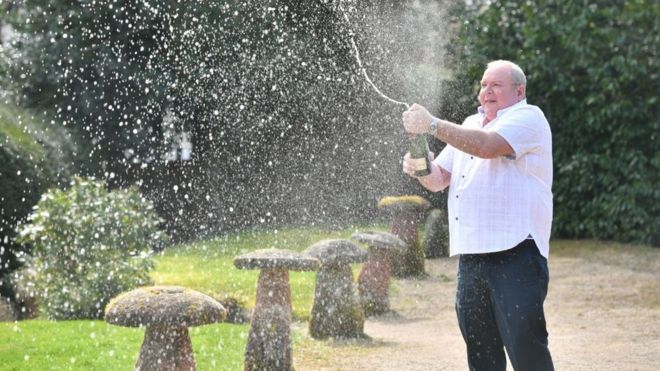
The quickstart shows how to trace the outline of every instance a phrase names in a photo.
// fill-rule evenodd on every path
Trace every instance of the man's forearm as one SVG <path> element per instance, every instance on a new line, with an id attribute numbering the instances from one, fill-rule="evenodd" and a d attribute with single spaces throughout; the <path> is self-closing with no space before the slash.
<path id="1" fill-rule="evenodd" d="M 436 192 L 444 190 L 449 184 L 451 176 L 451 174 L 437 165 L 431 162 L 431 173 L 426 176 L 417 178 L 422 186 L 432 192 Z"/>
<path id="2" fill-rule="evenodd" d="M 438 124 L 438 128 L 435 133 L 435 137 L 461 151 L 473 155 L 484 158 L 486 158 L 485 153 L 482 151 L 488 139 L 486 131 L 465 128 L 452 122 L 444 120 L 439 120 Z"/>
<path id="3" fill-rule="evenodd" d="M 482 130 L 466 128 L 446 120 L 439 120 L 438 127 L 435 134 L 435 137 L 463 152 L 483 158 L 493 158 L 499 155 L 496 151 L 495 140 L 498 138 L 493 138 L 496 133 L 489 132 Z"/>

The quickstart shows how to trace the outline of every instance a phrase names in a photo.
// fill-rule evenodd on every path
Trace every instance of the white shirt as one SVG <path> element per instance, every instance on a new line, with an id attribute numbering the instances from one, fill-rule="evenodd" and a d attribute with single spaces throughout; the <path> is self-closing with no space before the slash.
<path id="1" fill-rule="evenodd" d="M 482 127 L 485 115 L 480 106 L 479 113 L 468 117 L 462 126 L 496 132 L 506 140 L 515 152 L 515 156 L 484 159 L 465 153 L 448 144 L 434 161 L 439 166 L 451 173 L 448 196 L 448 213 L 450 241 L 450 255 L 497 252 L 512 248 L 531 235 L 543 256 L 548 257 L 553 208 L 551 187 L 553 175 L 552 160 L 552 143 L 550 127 L 543 113 L 538 107 L 527 104 L 525 100 L 497 112 L 497 117 Z"/>

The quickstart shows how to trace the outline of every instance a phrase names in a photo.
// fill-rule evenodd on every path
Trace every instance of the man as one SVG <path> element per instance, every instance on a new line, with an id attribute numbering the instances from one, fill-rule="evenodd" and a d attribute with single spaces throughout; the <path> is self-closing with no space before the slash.
<path id="1" fill-rule="evenodd" d="M 432 173 L 417 180 L 430 191 L 440 191 L 448 187 L 448 211 L 451 255 L 458 255 L 456 310 L 460 329 L 466 344 L 470 370 L 506 370 L 505 348 L 514 370 L 554 370 L 549 350 L 543 306 L 549 280 L 547 263 L 552 215 L 552 148 L 550 126 L 539 107 L 526 104 L 526 78 L 521 68 L 512 62 L 499 60 L 489 63 L 482 77 L 478 113 L 467 118 L 461 126 L 434 117 L 423 107 L 415 104 L 403 114 L 404 129 L 413 134 L 429 133 L 448 144 L 432 163 Z M 414 165 L 407 153 L 403 163 L 403 171 L 414 177 Z"/>

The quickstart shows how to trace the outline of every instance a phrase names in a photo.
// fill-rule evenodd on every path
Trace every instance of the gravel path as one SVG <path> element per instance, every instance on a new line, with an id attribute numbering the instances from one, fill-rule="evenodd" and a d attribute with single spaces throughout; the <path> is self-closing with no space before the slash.
<path id="1" fill-rule="evenodd" d="M 546 308 L 551 350 L 556 370 L 660 370 L 660 249 L 630 247 L 625 249 L 617 245 L 599 245 L 598 249 L 565 248 L 551 254 L 549 266 L 551 278 Z M 372 339 L 353 341 L 306 341 L 294 351 L 296 370 L 466 370 L 465 349 L 458 327 L 454 310 L 456 259 L 427 259 L 425 268 L 430 277 L 420 280 L 396 280 L 390 301 L 396 314 L 367 319 L 364 330 Z"/>

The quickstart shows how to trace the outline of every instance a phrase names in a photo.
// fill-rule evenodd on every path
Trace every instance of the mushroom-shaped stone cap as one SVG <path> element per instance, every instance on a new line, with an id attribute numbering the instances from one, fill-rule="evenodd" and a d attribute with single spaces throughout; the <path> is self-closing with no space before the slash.
<path id="1" fill-rule="evenodd" d="M 208 296 L 196 291 L 182 287 L 174 286 L 155 286 L 139 288 L 122 294 L 111 300 L 107 305 L 105 311 L 105 321 L 115 325 L 133 327 L 158 325 L 165 326 L 177 326 L 192 327 L 222 321 L 226 316 L 226 310 L 220 303 Z"/>
<path id="2" fill-rule="evenodd" d="M 234 264 L 237 269 L 280 269 L 296 271 L 304 271 L 315 270 L 319 268 L 320 264 L 318 259 L 308 256 L 304 256 L 301 254 L 293 251 L 282 249 L 260 249 L 239 256 L 234 258 Z"/>
<path id="3" fill-rule="evenodd" d="M 412 195 L 405 195 L 403 196 L 388 196 L 381 199 L 378 203 L 378 208 L 390 210 L 395 211 L 422 211 L 432 207 L 429 201 L 420 196 Z"/>
<path id="4" fill-rule="evenodd" d="M 371 249 L 390 250 L 397 250 L 400 252 L 404 252 L 407 246 L 403 240 L 391 233 L 378 231 L 366 231 L 362 232 L 357 232 L 352 235 L 351 239 L 367 244 Z"/>
<path id="5" fill-rule="evenodd" d="M 321 240 L 303 251 L 303 254 L 318 258 L 323 265 L 347 264 L 364 262 L 367 257 L 367 252 L 349 240 L 343 239 L 329 239 L 325 240 Z"/>

